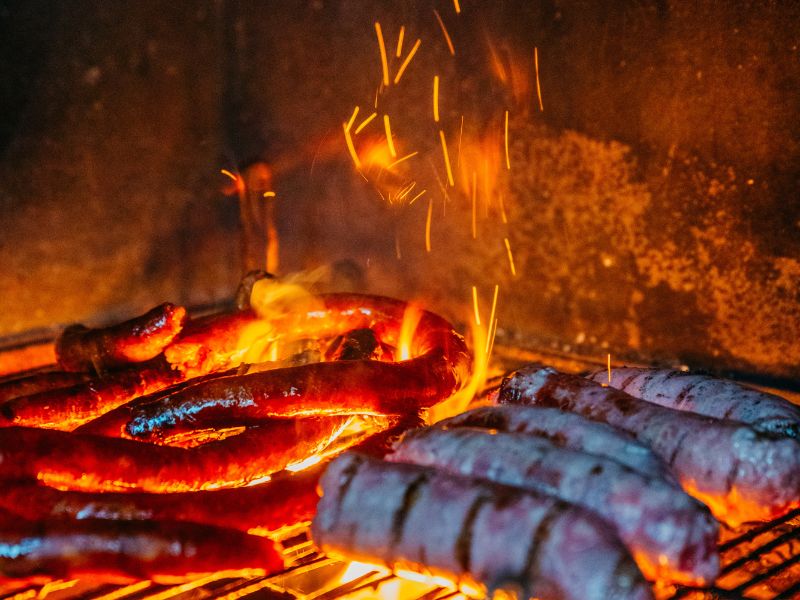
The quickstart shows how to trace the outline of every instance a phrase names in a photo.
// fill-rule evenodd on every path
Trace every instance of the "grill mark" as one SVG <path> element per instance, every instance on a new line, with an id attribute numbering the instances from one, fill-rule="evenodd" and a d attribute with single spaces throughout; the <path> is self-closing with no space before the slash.
<path id="1" fill-rule="evenodd" d="M 736 478 L 736 474 L 741 463 L 739 456 L 734 456 L 734 460 L 732 466 L 727 475 L 725 484 L 726 486 L 726 491 L 730 492 L 733 488 Z"/>
<path id="2" fill-rule="evenodd" d="M 568 397 L 562 400 L 557 400 L 554 392 L 561 387 L 571 389 L 575 386 L 570 386 L 570 382 L 566 380 L 559 382 L 557 373 L 555 377 L 549 373 L 544 383 L 532 399 L 526 402 L 528 405 L 532 405 L 555 408 L 563 410 L 572 410 L 574 403 Z M 576 388 L 574 391 L 579 392 Z"/>
<path id="3" fill-rule="evenodd" d="M 640 400 L 622 391 L 616 391 L 616 393 L 612 392 L 607 394 L 605 400 L 615 407 L 625 416 L 627 416 L 638 413 L 641 407 L 641 403 Z"/>
<path id="4" fill-rule="evenodd" d="M 679 406 L 685 402 L 687 396 L 698 386 L 705 382 L 703 379 L 699 379 L 694 382 L 683 388 L 680 393 L 676 396 L 675 401 L 676 406 Z"/>
<path id="5" fill-rule="evenodd" d="M 684 431 L 681 435 L 672 452 L 667 462 L 667 464 L 671 467 L 673 466 L 679 452 L 685 439 L 692 432 L 688 431 Z"/>
<path id="6" fill-rule="evenodd" d="M 519 574 L 520 582 L 528 595 L 532 591 L 528 589 L 532 583 L 538 580 L 540 575 L 541 567 L 539 563 L 540 553 L 540 549 L 549 536 L 551 531 L 551 527 L 556 518 L 561 515 L 567 506 L 564 502 L 555 502 L 548 510 L 537 527 L 527 553 L 522 573 Z"/>
<path id="7" fill-rule="evenodd" d="M 620 593 L 620 597 L 627 596 L 630 591 L 635 585 L 640 578 L 639 572 L 636 566 L 624 552 L 619 558 L 616 563 L 612 573 L 612 584 Z"/>
<path id="8" fill-rule="evenodd" d="M 358 455 L 353 455 L 352 462 L 342 471 L 344 478 L 338 487 L 338 497 L 339 501 L 337 504 L 335 514 L 334 523 L 338 523 L 341 510 L 344 503 L 345 497 L 349 490 L 359 470 L 365 461 L 364 458 Z"/>
<path id="9" fill-rule="evenodd" d="M 471 551 L 474 523 L 482 506 L 490 499 L 486 496 L 481 495 L 473 502 L 468 511 L 456 542 L 456 558 L 463 572 L 468 573 L 471 571 Z"/>
<path id="10" fill-rule="evenodd" d="M 615 387 L 618 389 L 627 392 L 627 387 L 633 383 L 637 378 L 642 374 L 638 372 L 634 372 L 634 374 L 628 377 L 618 386 Z"/>
<path id="11" fill-rule="evenodd" d="M 642 383 L 640 387 L 640 392 L 642 396 L 644 396 L 649 385 L 656 376 L 658 372 L 656 371 L 650 371 L 645 374 Z"/>
<path id="12" fill-rule="evenodd" d="M 430 473 L 423 472 L 414 479 L 407 487 L 403 496 L 402 504 L 393 517 L 390 537 L 392 546 L 397 546 L 401 542 L 404 527 L 408 514 L 418 499 L 421 487 L 430 481 Z"/>

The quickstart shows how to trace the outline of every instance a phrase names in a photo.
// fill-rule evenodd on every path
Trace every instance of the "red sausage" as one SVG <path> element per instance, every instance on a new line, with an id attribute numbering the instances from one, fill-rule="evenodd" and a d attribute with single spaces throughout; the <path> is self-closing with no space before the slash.
<path id="1" fill-rule="evenodd" d="M 178 371 L 171 369 L 160 357 L 150 361 L 67 387 L 52 389 L 27 396 L 12 399 L 0 406 L 0 427 L 17 425 L 50 428 L 70 431 L 83 424 L 144 394 L 149 394 L 168 387 L 181 380 L 182 376 Z"/>
<path id="2" fill-rule="evenodd" d="M 266 538 L 218 527 L 188 523 L 145 521 L 113 521 L 105 520 L 29 522 L 13 519 L 0 523 L 0 574 L 10 578 L 28 578 L 36 580 L 96 577 L 115 581 L 149 579 L 170 583 L 216 571 L 253 569 L 263 574 L 273 573 L 284 569 L 284 562 L 274 542 Z"/>
<path id="3" fill-rule="evenodd" d="M 253 419 L 321 414 L 400 414 L 431 406 L 445 399 L 465 382 L 470 368 L 470 358 L 463 339 L 448 322 L 433 313 L 423 310 L 412 341 L 411 359 L 392 363 L 369 360 L 352 360 L 304 365 L 210 381 L 187 388 L 172 395 L 134 408 L 126 431 L 132 436 L 144 439 L 158 439 L 173 430 L 213 425 L 223 419 L 247 421 Z M 280 329 L 301 337 L 312 333 L 321 337 L 366 327 L 371 328 L 382 342 L 397 346 L 403 315 L 409 306 L 404 302 L 381 297 L 344 294 L 320 296 L 326 309 L 287 317 L 280 323 Z"/>
<path id="4" fill-rule="evenodd" d="M 140 443 L 131 440 L 32 428 L 12 427 L 0 430 L 0 480 L 35 479 L 57 488 L 88 491 L 153 492 L 181 492 L 243 486 L 299 462 L 323 449 L 339 432 L 346 419 L 333 417 L 274 421 L 258 427 L 253 427 L 238 435 L 189 449 Z"/>
<path id="5" fill-rule="evenodd" d="M 168 303 L 164 303 L 133 319 L 105 328 L 91 329 L 81 325 L 73 325 L 64 330 L 56 342 L 56 353 L 59 364 L 67 371 L 83 371 L 94 370 L 101 371 L 109 367 L 147 361 L 160 354 L 182 329 L 186 316 L 185 308 Z"/>

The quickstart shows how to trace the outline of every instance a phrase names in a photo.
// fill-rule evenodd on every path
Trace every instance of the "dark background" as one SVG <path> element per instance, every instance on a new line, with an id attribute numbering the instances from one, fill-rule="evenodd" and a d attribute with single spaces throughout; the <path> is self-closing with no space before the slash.
<path id="1" fill-rule="evenodd" d="M 475 284 L 486 312 L 495 283 L 501 287 L 498 309 L 501 338 L 512 343 L 619 356 L 800 379 L 800 6 L 797 2 L 463 1 L 460 16 L 449 2 L 382 2 L 377 0 L 124 2 L 31 0 L 0 3 L 0 336 L 78 320 L 98 323 L 135 314 L 162 300 L 205 305 L 229 297 L 240 274 L 237 201 L 219 192 L 226 181 L 218 171 L 261 159 L 274 166 L 282 274 L 347 260 L 350 285 L 426 301 L 455 320 L 467 321 Z M 469 194 L 453 192 L 446 201 L 435 185 L 414 206 L 390 206 L 352 170 L 340 129 L 357 103 L 367 112 L 380 72 L 373 26 L 380 19 L 391 47 L 400 25 L 424 43 L 404 78 L 402 98 L 385 100 L 409 145 L 441 167 L 435 127 L 430 121 L 430 74 L 442 75 L 442 120 L 452 147 L 462 113 L 470 129 L 485 133 L 509 109 L 512 170 L 498 179 L 496 192 L 504 195 L 509 224 L 500 222 L 495 204 L 480 221 L 478 240 L 471 240 Z M 507 65 L 522 64 L 531 72 L 533 47 L 538 47 L 544 112 L 539 111 L 532 87 L 514 94 L 492 74 L 489 43 Z M 435 202 L 431 253 L 424 252 L 425 197 Z M 432 9 L 438 10 L 454 38 L 456 58 L 449 57 Z M 517 277 L 509 272 L 503 237 L 513 247 Z"/>

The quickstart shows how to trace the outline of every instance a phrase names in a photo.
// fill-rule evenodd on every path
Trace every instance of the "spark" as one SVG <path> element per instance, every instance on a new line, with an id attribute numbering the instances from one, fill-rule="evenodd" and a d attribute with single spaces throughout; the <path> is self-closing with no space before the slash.
<path id="1" fill-rule="evenodd" d="M 456 13 L 459 14 L 460 14 L 461 10 L 459 2 L 459 0 L 453 0 Z"/>
<path id="2" fill-rule="evenodd" d="M 387 58 L 385 45 L 381 27 L 379 22 L 375 22 L 375 28 L 378 40 L 383 77 L 382 79 L 384 86 L 388 86 L 390 84 Z"/>
<path id="3" fill-rule="evenodd" d="M 361 168 L 361 164 L 350 134 L 349 130 L 346 123 L 343 123 L 343 129 L 348 150 L 355 165 L 356 169 L 360 172 Z"/>
<path id="4" fill-rule="evenodd" d="M 473 240 L 477 238 L 477 188 L 476 173 L 474 170 L 472 173 L 472 233 Z"/>
<path id="5" fill-rule="evenodd" d="M 496 327 L 497 318 L 495 318 L 496 314 L 496 310 L 499 291 L 499 285 L 495 284 L 491 310 L 490 315 L 489 324 L 490 322 L 490 328 Z M 489 355 L 491 346 L 493 342 L 493 337 L 491 334 L 491 328 L 490 330 L 490 334 L 487 339 L 486 348 L 487 357 Z"/>
<path id="6" fill-rule="evenodd" d="M 412 204 L 419 198 L 426 193 L 426 191 L 428 190 L 424 189 L 420 192 L 410 200 L 408 204 L 410 205 Z"/>
<path id="7" fill-rule="evenodd" d="M 488 363 L 493 350 L 494 343 L 496 335 L 498 323 L 498 319 L 495 318 L 491 326 L 488 341 L 488 347 L 486 353 L 486 362 Z"/>
<path id="8" fill-rule="evenodd" d="M 441 143 L 447 174 L 448 182 L 451 187 L 454 187 L 454 180 L 449 157 L 446 141 L 445 135 L 444 131 L 440 129 L 439 131 Z"/>
<path id="9" fill-rule="evenodd" d="M 388 114 L 383 116 L 386 137 L 388 146 L 390 154 L 394 159 L 397 156 L 392 136 L 390 122 Z"/>
<path id="10" fill-rule="evenodd" d="M 512 252 L 510 244 L 508 237 L 504 237 L 504 241 L 507 252 L 510 268 L 512 276 L 516 277 L 516 270 Z"/>
<path id="11" fill-rule="evenodd" d="M 412 181 L 412 182 L 400 189 L 397 193 L 395 197 L 395 201 L 402 201 L 413 189 L 416 185 L 416 181 Z M 390 204 L 392 203 L 390 199 Z"/>
<path id="12" fill-rule="evenodd" d="M 478 299 L 477 288 L 473 284 L 472 289 L 473 306 L 475 322 L 477 326 L 481 325 L 479 309 L 478 304 Z"/>
<path id="13" fill-rule="evenodd" d="M 404 38 L 405 31 L 405 27 L 401 26 L 399 33 L 398 40 L 396 48 L 396 56 L 397 58 L 401 57 Z"/>
<path id="14" fill-rule="evenodd" d="M 537 90 L 537 94 L 540 111 L 543 111 L 543 106 L 539 74 L 538 49 L 536 46 L 534 49 L 534 56 L 535 74 Z"/>
<path id="15" fill-rule="evenodd" d="M 505 157 L 507 169 L 510 170 L 509 146 L 508 141 L 508 128 L 509 114 L 507 109 L 505 113 L 504 131 L 505 143 Z"/>
<path id="16" fill-rule="evenodd" d="M 607 355 L 607 362 L 608 380 L 608 384 L 610 387 L 612 380 L 611 357 L 611 356 L 610 352 Z"/>
<path id="17" fill-rule="evenodd" d="M 439 121 L 439 76 L 435 74 L 434 78 L 433 89 L 433 109 L 434 121 L 438 123 Z"/>
<path id="18" fill-rule="evenodd" d="M 402 257 L 400 245 L 400 241 L 398 236 L 396 232 L 395 235 L 395 247 L 397 261 L 402 259 Z"/>
<path id="19" fill-rule="evenodd" d="M 370 116 L 363 120 L 359 126 L 355 129 L 355 134 L 359 134 L 377 115 L 377 112 L 373 112 Z"/>
<path id="20" fill-rule="evenodd" d="M 489 210 L 491 203 L 491 193 L 490 186 L 489 167 L 488 160 L 484 158 L 483 163 L 483 171 L 484 197 L 484 216 L 488 218 L 489 214 Z"/>
<path id="21" fill-rule="evenodd" d="M 426 221 L 425 234 L 425 244 L 426 252 L 431 253 L 431 225 L 433 205 L 433 199 L 431 198 L 429 199 L 428 208 Z"/>
<path id="22" fill-rule="evenodd" d="M 435 15 L 441 29 L 446 42 L 450 51 L 451 55 L 455 56 L 455 51 L 453 43 L 448 31 L 442 19 L 437 10 L 434 9 L 433 11 Z"/>
<path id="23" fill-rule="evenodd" d="M 388 170 L 390 170 L 397 165 L 417 155 L 419 151 L 415 151 L 400 158 L 390 164 L 385 168 Z"/>
<path id="24" fill-rule="evenodd" d="M 268 191 L 263 193 L 263 197 L 265 198 L 276 197 L 276 193 L 273 191 Z"/>
<path id="25" fill-rule="evenodd" d="M 457 150 L 457 168 L 459 167 L 460 163 L 461 150 L 463 133 L 464 123 L 464 117 L 462 114 L 461 116 L 458 145 Z"/>
<path id="26" fill-rule="evenodd" d="M 350 130 L 358 114 L 359 110 L 359 106 L 356 106 L 351 116 L 346 125 L 347 129 Z"/>
<path id="27" fill-rule="evenodd" d="M 398 84 L 405 70 L 409 64 L 419 48 L 421 44 L 421 40 L 417 39 L 414 45 L 405 59 L 401 65 L 394 79 L 394 83 Z"/>
<path id="28" fill-rule="evenodd" d="M 232 180 L 234 184 L 233 188 L 235 192 L 241 196 L 244 195 L 246 190 L 244 178 L 240 175 L 234 173 L 227 169 L 221 169 L 220 172 L 224 175 L 228 177 Z M 224 193 L 229 193 L 229 190 Z"/>
<path id="29" fill-rule="evenodd" d="M 499 197 L 499 201 L 501 213 L 501 219 L 504 224 L 508 223 L 507 215 L 505 209 L 504 202 L 504 198 L 502 193 L 501 191 L 498 195 Z"/>

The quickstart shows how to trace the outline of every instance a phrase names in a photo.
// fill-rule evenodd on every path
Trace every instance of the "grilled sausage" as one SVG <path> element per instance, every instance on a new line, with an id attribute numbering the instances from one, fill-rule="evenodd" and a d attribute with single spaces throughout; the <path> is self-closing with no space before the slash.
<path id="1" fill-rule="evenodd" d="M 265 532 L 311 520 L 315 512 L 318 496 L 316 491 L 321 469 L 314 468 L 286 477 L 248 487 L 219 490 L 176 493 L 172 494 L 137 492 L 126 493 L 116 492 L 61 491 L 41 484 L 23 483 L 5 485 L 0 493 L 0 507 L 31 521 L 97 519 L 163 521 L 186 521 L 213 525 L 245 531 L 254 530 Z"/>
<path id="2" fill-rule="evenodd" d="M 580 415 L 555 409 L 531 406 L 499 405 L 481 407 L 468 411 L 436 423 L 436 426 L 448 428 L 459 427 L 476 427 L 501 431 L 523 433 L 545 438 L 562 447 L 612 459 L 647 477 L 660 477 L 668 481 L 674 480 L 664 462 L 648 447 L 638 442 L 634 436 L 620 429 L 588 419 Z"/>
<path id="3" fill-rule="evenodd" d="M 105 328 L 91 329 L 81 325 L 69 326 L 56 341 L 56 353 L 58 362 L 66 371 L 82 371 L 95 370 L 99 372 L 114 366 L 147 361 L 159 355 L 182 329 L 186 316 L 185 308 L 168 303 L 164 303 L 133 319 Z"/>
<path id="4" fill-rule="evenodd" d="M 451 475 L 415 465 L 388 463 L 350 452 L 334 460 L 320 482 L 323 493 L 312 527 L 312 538 L 324 551 L 359 560 L 380 561 L 394 567 L 413 567 L 454 578 L 471 578 L 485 584 L 489 589 L 515 588 L 542 599 L 618 600 L 624 598 L 651 599 L 650 589 L 613 531 L 593 515 L 554 498 Z"/>
<path id="5" fill-rule="evenodd" d="M 295 338 L 312 337 L 319 339 L 332 338 L 352 330 L 368 328 L 373 330 L 382 344 L 397 346 L 403 318 L 410 306 L 407 302 L 380 296 L 342 293 L 317 295 L 314 310 L 290 313 L 268 321 L 277 330 Z M 247 310 L 210 316 L 190 322 L 183 331 L 164 351 L 167 361 L 190 377 L 237 365 L 242 356 L 240 341 L 246 330 L 260 319 L 254 312 Z M 418 356 L 435 347 L 440 347 L 452 365 L 460 369 L 469 369 L 469 360 L 463 342 L 444 319 L 428 311 L 420 311 L 421 316 L 414 338 L 410 356 Z"/>
<path id="6" fill-rule="evenodd" d="M 70 431 L 83 424 L 144 394 L 150 394 L 168 387 L 183 379 L 179 372 L 171 369 L 161 358 L 150 361 L 67 387 L 53 389 L 9 400 L 0 406 L 0 427 L 16 425 L 40 427 Z"/>
<path id="7" fill-rule="evenodd" d="M 716 547 L 718 526 L 706 508 L 677 488 L 658 478 L 648 478 L 610 459 L 559 447 L 547 440 L 522 433 L 490 433 L 485 430 L 466 428 L 444 429 L 433 427 L 409 433 L 386 459 L 442 469 L 453 474 L 486 479 L 497 483 L 549 494 L 593 511 L 612 524 L 645 575 L 650 578 L 694 585 L 709 585 L 719 574 L 719 558 Z"/>
<path id="8" fill-rule="evenodd" d="M 156 439 L 183 427 L 203 427 L 216 424 L 220 419 L 248 421 L 252 419 L 320 414 L 400 414 L 430 406 L 446 398 L 466 380 L 471 361 L 463 340 L 444 319 L 428 312 L 423 312 L 414 338 L 411 359 L 394 363 L 365 360 L 352 360 L 319 363 L 249 374 L 195 385 L 163 399 L 134 408 L 127 429 L 129 435 L 142 439 Z M 406 303 L 385 298 L 346 295 L 321 296 L 326 305 L 326 311 L 312 312 L 282 326 L 300 335 L 316 330 L 323 337 L 341 330 L 346 331 L 370 325 L 381 340 L 393 345 L 397 340 Z"/>
<path id="9" fill-rule="evenodd" d="M 780 516 L 800 505 L 800 444 L 789 438 L 773 439 L 737 422 L 720 420 L 666 408 L 635 398 L 621 391 L 602 386 L 584 378 L 533 365 L 520 370 L 504 381 L 499 396 L 500 402 L 554 407 L 581 414 L 589 418 L 607 423 L 630 432 L 665 460 L 686 491 L 708 505 L 717 518 L 733 526 L 747 521 L 768 520 Z"/>
<path id="10" fill-rule="evenodd" d="M 238 435 L 189 449 L 140 443 L 131 440 L 49 430 L 13 427 L 0 430 L 0 480 L 36 479 L 56 488 L 87 491 L 154 492 L 182 492 L 242 486 L 303 460 L 325 447 L 345 423 L 345 417 L 275 420 L 258 427 L 253 427 Z"/>
<path id="11" fill-rule="evenodd" d="M 326 464 L 320 464 L 291 475 L 283 474 L 268 482 L 241 488 L 177 493 L 111 492 L 64 491 L 31 482 L 18 482 L 6 484 L 0 491 L 0 513 L 3 509 L 29 520 L 89 519 L 183 521 L 202 523 L 246 531 L 267 532 L 311 520 L 315 513 L 318 500 L 317 485 Z M 376 457 L 382 457 L 391 450 L 398 436 L 410 428 L 421 426 L 419 416 L 407 416 L 383 430 L 373 433 L 352 446 L 354 450 Z"/>
<path id="12" fill-rule="evenodd" d="M 613 369 L 609 385 L 635 397 L 667 407 L 723 419 L 745 422 L 758 431 L 800 439 L 800 407 L 778 396 L 753 389 L 735 382 L 703 375 L 669 369 L 625 368 Z M 589 378 L 598 383 L 607 381 L 607 371 L 592 373 Z"/>
<path id="13" fill-rule="evenodd" d="M 87 373 L 56 371 L 51 370 L 20 377 L 16 377 L 0 382 L 0 404 L 16 398 L 72 386 L 82 383 L 90 379 L 91 375 Z"/>
<path id="14" fill-rule="evenodd" d="M 149 394 L 139 396 L 85 423 L 74 429 L 75 433 L 83 433 L 113 437 L 129 437 L 125 431 L 125 427 L 132 416 L 132 412 L 135 407 L 155 401 L 193 385 L 198 384 L 211 379 L 235 375 L 237 369 L 233 369 L 178 382 L 168 387 Z"/>
<path id="15" fill-rule="evenodd" d="M 284 562 L 274 542 L 268 539 L 228 529 L 191 523 L 144 521 L 110 521 L 104 520 L 29 522 L 16 519 L 0 521 L 0 575 L 11 578 L 51 579 L 85 577 L 107 578 L 114 581 L 125 580 L 152 579 L 167 583 L 222 570 L 252 570 L 251 574 L 268 574 L 283 570 Z"/>

